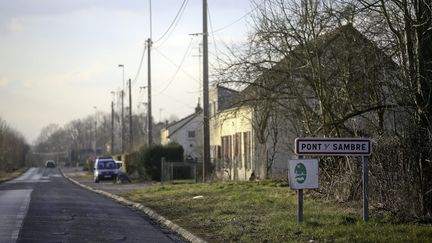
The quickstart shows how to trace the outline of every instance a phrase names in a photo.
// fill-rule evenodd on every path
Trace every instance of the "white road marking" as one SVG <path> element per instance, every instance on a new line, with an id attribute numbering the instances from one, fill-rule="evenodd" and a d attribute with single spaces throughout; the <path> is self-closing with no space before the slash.
<path id="1" fill-rule="evenodd" d="M 32 189 L 24 189 L 22 190 L 0 190 L 0 242 L 15 242 L 18 238 L 21 227 L 22 227 L 23 221 L 27 213 L 31 198 Z"/>

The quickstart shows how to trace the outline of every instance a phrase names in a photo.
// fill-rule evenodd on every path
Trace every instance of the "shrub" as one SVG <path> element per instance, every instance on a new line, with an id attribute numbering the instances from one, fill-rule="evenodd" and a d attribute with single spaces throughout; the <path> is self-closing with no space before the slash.
<path id="1" fill-rule="evenodd" d="M 161 159 L 164 158 L 168 161 L 183 161 L 183 149 L 181 145 L 175 143 L 171 143 L 167 145 L 157 145 L 149 147 L 141 147 L 137 154 L 132 158 L 130 163 L 128 163 L 128 170 L 131 174 L 137 171 L 141 178 L 147 176 L 153 180 L 159 181 L 161 177 Z"/>

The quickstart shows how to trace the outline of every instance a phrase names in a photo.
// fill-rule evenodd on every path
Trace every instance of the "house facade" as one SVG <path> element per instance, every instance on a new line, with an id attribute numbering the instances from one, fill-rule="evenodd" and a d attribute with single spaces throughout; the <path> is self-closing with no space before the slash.
<path id="1" fill-rule="evenodd" d="M 253 159 L 254 149 L 253 129 L 252 126 L 253 113 L 250 107 L 245 106 L 243 107 L 237 107 L 220 111 L 217 115 L 213 117 L 211 124 L 211 142 L 210 142 L 212 150 L 211 156 L 213 159 L 216 175 L 218 178 L 230 180 L 248 180 L 254 172 L 256 166 Z"/>
<path id="2" fill-rule="evenodd" d="M 316 59 L 308 60 L 309 52 L 300 47 L 292 51 L 290 56 L 285 57 L 256 80 L 257 86 L 252 84 L 241 92 L 232 92 L 228 89 L 218 86 L 210 93 L 211 121 L 211 155 L 218 178 L 232 180 L 244 180 L 280 176 L 287 177 L 288 160 L 294 157 L 294 138 L 305 136 L 318 136 L 322 133 L 344 136 L 366 136 L 370 131 L 392 126 L 395 120 L 392 111 L 384 110 L 394 101 L 387 95 L 389 91 L 382 81 L 395 79 L 393 72 L 396 68 L 391 60 L 370 41 L 351 25 L 347 25 L 334 30 L 315 40 L 320 60 L 315 64 Z M 319 65 L 322 64 L 319 81 L 313 79 L 318 75 L 312 72 L 313 65 Z M 322 89 L 316 90 L 317 84 Z M 217 101 L 223 97 L 223 102 Z M 218 95 L 223 92 L 226 96 Z"/>
<path id="3" fill-rule="evenodd" d="M 198 160 L 202 158 L 202 135 L 203 121 L 202 110 L 199 104 L 196 108 L 194 113 L 189 115 L 178 121 L 176 121 L 166 125 L 160 132 L 161 145 L 165 145 L 172 142 L 180 144 L 184 150 L 184 155 L 185 159 L 191 159 Z"/>

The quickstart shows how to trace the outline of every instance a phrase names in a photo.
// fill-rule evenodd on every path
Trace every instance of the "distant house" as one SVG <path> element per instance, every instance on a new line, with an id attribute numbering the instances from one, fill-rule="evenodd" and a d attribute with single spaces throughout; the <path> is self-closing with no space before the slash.
<path id="1" fill-rule="evenodd" d="M 185 158 L 200 159 L 202 158 L 202 134 L 203 122 L 202 109 L 199 105 L 195 108 L 195 112 L 181 119 L 181 120 L 170 123 L 160 130 L 160 134 L 161 144 L 164 145 L 173 142 L 180 144 L 184 150 L 184 154 Z"/>
<path id="2" fill-rule="evenodd" d="M 239 180 L 245 180 L 256 177 L 263 178 L 274 175 L 287 175 L 287 160 L 294 157 L 293 150 L 294 139 L 305 134 L 304 130 L 300 130 L 302 121 L 298 120 L 294 113 L 290 114 L 286 111 L 296 112 L 301 115 L 306 110 L 313 116 L 322 114 L 313 89 L 310 84 L 314 77 L 310 70 L 311 63 L 302 59 L 304 55 L 310 55 L 311 51 L 298 47 L 257 79 L 258 85 L 251 85 L 240 92 L 217 86 L 210 92 L 211 130 L 211 155 L 216 174 L 220 179 Z M 351 25 L 347 25 L 336 29 L 322 36 L 315 40 L 322 63 L 322 76 L 329 84 L 328 97 L 330 109 L 336 109 L 339 114 L 349 114 L 344 117 L 332 116 L 332 122 L 341 122 L 346 129 L 340 134 L 367 134 L 368 129 L 379 129 L 379 126 L 392 126 L 395 122 L 394 114 L 385 113 L 385 107 L 392 102 L 386 94 L 386 87 L 374 87 L 375 82 L 395 78 L 394 72 L 397 68 L 390 58 Z M 354 100 L 359 104 L 355 107 L 343 101 L 343 97 L 336 97 L 337 90 L 346 90 L 346 97 Z M 368 111 L 366 107 L 371 100 L 378 107 Z M 301 101 L 291 98 L 295 95 L 302 97 Z M 317 126 L 316 130 L 313 126 L 310 131 L 318 131 L 323 128 Z M 377 121 L 373 128 L 370 125 L 372 119 Z M 278 124 L 271 129 L 271 123 Z M 266 99 L 271 101 L 267 103 L 262 102 Z M 280 110 L 285 112 L 282 117 Z M 356 112 L 363 115 L 355 116 Z"/>

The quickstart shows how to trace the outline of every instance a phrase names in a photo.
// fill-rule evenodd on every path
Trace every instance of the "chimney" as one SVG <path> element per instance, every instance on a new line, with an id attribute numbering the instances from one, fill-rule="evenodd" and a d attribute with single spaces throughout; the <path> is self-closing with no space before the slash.
<path id="1" fill-rule="evenodd" d="M 202 112 L 202 108 L 201 107 L 199 103 L 195 109 L 195 113 L 198 114 Z"/>

